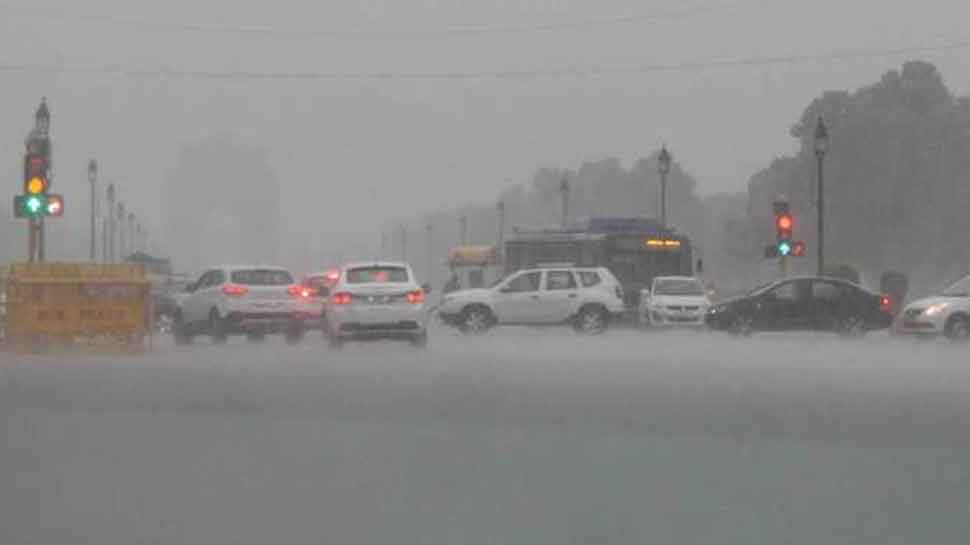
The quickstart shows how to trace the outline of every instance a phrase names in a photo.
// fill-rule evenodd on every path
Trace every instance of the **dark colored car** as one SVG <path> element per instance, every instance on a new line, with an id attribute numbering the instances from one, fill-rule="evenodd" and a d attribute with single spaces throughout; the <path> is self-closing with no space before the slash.
<path id="1" fill-rule="evenodd" d="M 757 331 L 791 331 L 802 330 L 831 331 L 847 336 L 861 335 L 868 331 L 890 328 L 892 322 L 891 305 L 888 297 L 871 292 L 858 285 L 839 279 L 823 277 L 802 277 L 781 280 L 756 289 L 745 296 L 717 304 L 709 309 L 705 320 L 709 327 L 739 335 L 747 335 Z"/>

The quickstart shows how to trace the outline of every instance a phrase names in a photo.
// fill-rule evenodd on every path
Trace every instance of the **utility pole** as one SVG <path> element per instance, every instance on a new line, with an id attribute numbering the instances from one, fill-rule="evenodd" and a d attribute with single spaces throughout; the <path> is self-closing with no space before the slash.
<path id="1" fill-rule="evenodd" d="M 658 156 L 658 172 L 661 177 L 661 187 L 660 206 L 661 216 L 660 220 L 662 228 L 666 230 L 668 224 L 667 221 L 667 177 L 669 173 L 671 164 L 671 155 L 664 145 Z"/>
<path id="2" fill-rule="evenodd" d="M 428 219 L 425 228 L 426 228 L 427 246 L 427 281 L 429 285 L 433 285 L 433 228 L 431 219 Z"/>
<path id="3" fill-rule="evenodd" d="M 817 275 L 822 277 L 825 273 L 824 250 L 824 157 L 829 148 L 829 136 L 823 118 L 819 115 L 814 135 L 814 149 L 817 160 L 817 210 L 818 214 L 817 223 L 818 236 L 817 246 Z"/>
<path id="4" fill-rule="evenodd" d="M 97 182 L 98 164 L 95 159 L 89 159 L 87 174 L 90 187 L 90 239 L 89 260 L 94 264 L 97 259 L 97 231 L 96 227 L 97 223 Z"/>
<path id="5" fill-rule="evenodd" d="M 562 202 L 561 221 L 562 227 L 566 227 L 568 223 L 569 199 L 570 188 L 568 178 L 564 175 L 560 184 L 560 190 Z"/>

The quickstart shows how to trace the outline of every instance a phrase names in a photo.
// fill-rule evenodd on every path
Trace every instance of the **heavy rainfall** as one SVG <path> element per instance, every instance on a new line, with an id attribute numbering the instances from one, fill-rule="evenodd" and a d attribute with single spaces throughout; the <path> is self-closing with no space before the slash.
<path id="1" fill-rule="evenodd" d="M 218 0 L 148 4 L 115 1 L 16 0 L 0 3 L 0 154 L 8 189 L 0 233 L 0 543 L 197 544 L 336 543 L 879 543 L 956 544 L 970 540 L 970 246 L 970 39 L 962 25 L 970 7 L 957 1 L 650 1 L 463 2 L 401 1 L 241 4 Z"/>

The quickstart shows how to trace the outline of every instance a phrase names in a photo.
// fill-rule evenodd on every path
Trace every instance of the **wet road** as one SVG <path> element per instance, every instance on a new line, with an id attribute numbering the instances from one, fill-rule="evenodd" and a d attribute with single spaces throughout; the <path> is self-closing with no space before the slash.
<path id="1" fill-rule="evenodd" d="M 426 352 L 401 344 L 353 345 L 335 354 L 315 335 L 297 347 L 272 339 L 258 345 L 237 340 L 216 347 L 201 339 L 188 348 L 162 342 L 150 355 L 124 356 L 0 356 L 0 543 L 275 543 L 964 543 L 970 534 L 970 347 L 894 340 L 880 334 L 849 342 L 826 336 L 766 335 L 740 340 L 713 334 L 616 332 L 586 339 L 562 330 L 503 330 L 473 340 L 438 330 Z"/>

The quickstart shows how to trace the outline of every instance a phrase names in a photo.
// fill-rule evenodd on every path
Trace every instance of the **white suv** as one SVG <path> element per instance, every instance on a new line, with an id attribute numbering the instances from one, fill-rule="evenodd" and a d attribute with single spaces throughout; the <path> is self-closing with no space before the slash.
<path id="1" fill-rule="evenodd" d="M 665 276 L 654 278 L 650 289 L 642 289 L 638 314 L 640 323 L 643 327 L 682 327 L 705 328 L 705 316 L 710 305 L 705 286 L 698 278 L 686 276 Z"/>
<path id="2" fill-rule="evenodd" d="M 288 342 L 297 342 L 303 337 L 306 321 L 319 319 L 322 306 L 308 289 L 295 283 L 290 271 L 276 267 L 253 266 L 222 266 L 209 269 L 195 282 L 186 288 L 186 292 L 178 301 L 172 333 L 177 344 L 188 344 L 196 334 L 209 334 L 215 343 L 224 343 L 230 334 L 245 334 L 251 341 L 261 340 L 267 333 L 284 333 Z"/>
<path id="3" fill-rule="evenodd" d="M 588 333 L 599 333 L 606 329 L 611 319 L 621 317 L 624 311 L 622 286 L 607 268 L 557 267 L 523 270 L 512 274 L 490 288 L 451 292 L 444 296 L 438 314 L 444 322 L 458 327 L 466 333 L 481 333 L 495 325 L 535 325 L 572 324 L 577 331 Z"/>
<path id="4" fill-rule="evenodd" d="M 942 334 L 955 341 L 970 341 L 970 276 L 967 276 L 945 289 L 940 295 L 921 299 L 909 303 L 897 317 L 893 329 L 893 333 L 920 336 L 934 336 Z"/>
<path id="5" fill-rule="evenodd" d="M 431 288 L 421 286 L 416 282 L 414 273 L 406 263 L 380 261 L 355 263 L 343 266 L 340 270 L 338 279 L 332 288 L 321 288 L 329 297 L 324 324 L 332 348 L 339 348 L 346 340 L 389 339 L 406 339 L 416 346 L 423 347 L 427 345 L 427 323 L 428 313 L 425 302 L 426 294 Z"/>

